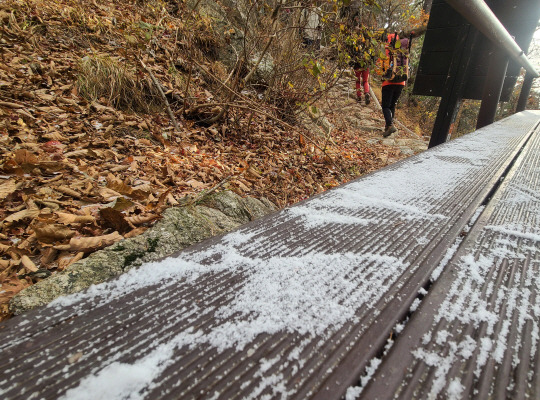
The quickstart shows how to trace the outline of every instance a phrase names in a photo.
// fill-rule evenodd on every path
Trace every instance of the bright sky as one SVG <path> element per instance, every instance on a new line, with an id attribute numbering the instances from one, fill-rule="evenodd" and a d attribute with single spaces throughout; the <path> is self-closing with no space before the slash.
<path id="1" fill-rule="evenodd" d="M 540 30 L 537 30 L 533 36 L 533 40 L 530 46 L 528 55 L 531 62 L 537 69 L 540 69 Z"/>

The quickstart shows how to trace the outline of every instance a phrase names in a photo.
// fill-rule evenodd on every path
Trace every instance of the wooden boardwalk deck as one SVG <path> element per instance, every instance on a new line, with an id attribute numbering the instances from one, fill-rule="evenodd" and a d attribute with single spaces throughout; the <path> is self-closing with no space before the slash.
<path id="1" fill-rule="evenodd" d="M 537 384 L 538 309 L 534 271 L 538 271 L 538 225 L 539 112 L 523 112 L 462 138 L 426 152 L 250 224 L 230 234 L 210 239 L 159 263 L 148 264 L 117 279 L 0 324 L 0 397 L 7 399 L 141 399 L 313 399 L 417 397 L 490 393 L 536 393 L 530 387 Z M 469 277 L 467 270 L 475 258 L 482 261 Z M 498 344 L 507 339 L 509 351 L 499 350 Z M 509 377 L 518 368 L 521 379 Z M 461 319 L 459 310 L 468 310 Z"/>

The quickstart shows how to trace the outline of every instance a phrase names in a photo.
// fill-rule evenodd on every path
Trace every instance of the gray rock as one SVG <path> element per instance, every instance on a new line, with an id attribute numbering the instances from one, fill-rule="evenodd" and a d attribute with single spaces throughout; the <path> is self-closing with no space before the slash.
<path id="1" fill-rule="evenodd" d="M 416 152 L 420 152 L 426 150 L 428 146 L 428 143 L 422 140 L 418 139 L 397 139 L 396 141 L 397 145 L 410 148 L 411 149 L 416 153 Z"/>
<path id="2" fill-rule="evenodd" d="M 163 218 L 143 234 L 133 238 L 123 240 L 105 249 L 94 253 L 64 270 L 23 290 L 10 300 L 10 311 L 17 315 L 36 307 L 46 304 L 58 297 L 84 290 L 92 285 L 103 282 L 144 263 L 162 259 L 206 238 L 231 231 L 243 224 L 276 210 L 276 206 L 266 199 L 243 198 L 230 191 L 224 191 L 204 197 L 201 205 L 170 208 L 163 213 Z"/>
<path id="3" fill-rule="evenodd" d="M 416 154 L 415 153 L 415 151 L 407 147 L 400 147 L 400 150 L 403 155 L 408 155 L 408 156 Z"/>
<path id="4" fill-rule="evenodd" d="M 262 58 L 256 69 L 251 79 L 251 82 L 267 84 L 269 83 L 274 73 L 274 60 L 270 54 L 266 53 Z M 261 53 L 255 53 L 250 57 L 248 65 L 250 69 L 254 67 L 261 57 Z"/>

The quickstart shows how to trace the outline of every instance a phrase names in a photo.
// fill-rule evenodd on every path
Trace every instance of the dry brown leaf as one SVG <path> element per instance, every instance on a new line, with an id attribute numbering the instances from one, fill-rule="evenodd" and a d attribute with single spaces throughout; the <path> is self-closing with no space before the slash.
<path id="1" fill-rule="evenodd" d="M 49 113 L 54 113 L 61 114 L 65 111 L 63 109 L 53 106 L 48 106 L 44 107 L 34 107 L 37 109 L 44 112 Z"/>
<path id="2" fill-rule="evenodd" d="M 171 193 L 168 193 L 167 195 L 167 199 L 170 205 L 175 206 L 179 204 L 179 202 L 173 197 Z"/>
<path id="3" fill-rule="evenodd" d="M 106 201 L 111 201 L 115 199 L 116 198 L 121 197 L 123 196 L 119 193 L 111 189 L 103 187 L 99 189 L 99 193 L 103 198 Z"/>
<path id="4" fill-rule="evenodd" d="M 50 94 L 42 93 L 36 93 L 38 98 L 41 100 L 46 101 L 53 101 L 55 98 L 55 96 Z"/>
<path id="5" fill-rule="evenodd" d="M 91 105 L 96 111 L 108 111 L 112 113 L 116 114 L 116 110 L 114 108 L 101 105 L 100 104 L 96 102 L 92 102 Z"/>
<path id="6" fill-rule="evenodd" d="M 40 264 L 44 266 L 47 266 L 51 264 L 55 259 L 57 254 L 57 250 L 51 247 L 50 247 L 43 249 L 42 254 L 40 260 Z"/>
<path id="7" fill-rule="evenodd" d="M 111 189 L 122 194 L 130 196 L 132 194 L 133 190 L 132 188 L 120 180 L 116 179 L 112 179 L 108 178 L 107 181 L 107 188 Z"/>
<path id="8" fill-rule="evenodd" d="M 129 231 L 133 228 L 127 221 L 125 216 L 122 212 L 115 210 L 112 208 L 107 207 L 107 208 L 100 209 L 100 215 L 103 221 L 103 226 L 112 228 L 119 232 L 124 233 Z"/>
<path id="9" fill-rule="evenodd" d="M 95 251 L 103 248 L 113 244 L 118 241 L 123 239 L 123 236 L 116 232 L 111 233 L 111 234 L 94 237 L 72 238 L 69 243 L 69 251 L 86 252 L 84 253 Z M 65 246 L 55 246 L 55 248 L 62 247 L 63 250 Z"/>
<path id="10" fill-rule="evenodd" d="M 27 209 L 14 213 L 7 217 L 3 220 L 4 223 L 8 223 L 20 221 L 24 219 L 29 218 L 33 219 L 39 215 L 40 211 L 38 208 L 29 208 L 31 209 Z"/>
<path id="11" fill-rule="evenodd" d="M 123 211 L 128 209 L 134 206 L 135 204 L 134 202 L 124 197 L 119 197 L 114 200 L 114 204 L 110 207 L 118 211 Z"/>
<path id="12" fill-rule="evenodd" d="M 125 218 L 128 222 L 134 225 L 139 225 L 150 222 L 154 220 L 160 216 L 150 213 L 149 214 L 143 215 L 137 215 Z"/>
<path id="13" fill-rule="evenodd" d="M 68 251 L 63 251 L 59 256 L 56 262 L 56 266 L 57 270 L 61 271 L 63 270 L 75 262 L 74 260 L 78 257 L 78 253 L 74 254 Z"/>
<path id="14" fill-rule="evenodd" d="M 0 101 L 0 106 L 7 108 L 14 109 L 18 109 L 26 107 L 23 105 L 11 102 Z"/>
<path id="15" fill-rule="evenodd" d="M 55 98 L 57 99 L 56 100 L 61 103 L 67 104 L 69 105 L 78 106 L 78 102 L 72 99 L 70 99 L 63 97 L 59 96 Z"/>
<path id="16" fill-rule="evenodd" d="M 239 186 L 239 187 L 242 191 L 247 192 L 250 190 L 244 183 L 239 180 L 234 180 L 233 183 L 234 183 Z"/>
<path id="17" fill-rule="evenodd" d="M 29 236 L 18 245 L 18 249 L 32 251 L 32 248 L 36 240 L 35 234 L 32 234 Z"/>
<path id="18" fill-rule="evenodd" d="M 197 181 L 193 179 L 191 179 L 186 182 L 186 184 L 187 184 L 193 188 L 196 189 L 203 189 L 207 186 L 204 183 Z"/>
<path id="19" fill-rule="evenodd" d="M 48 133 L 43 135 L 43 137 L 49 140 L 56 140 L 61 142 L 63 141 L 67 141 L 67 137 L 63 136 L 61 133 L 57 132 L 50 132 Z"/>
<path id="20" fill-rule="evenodd" d="M 85 156 L 88 154 L 88 150 L 84 149 L 78 149 L 80 150 L 75 150 L 70 152 L 64 153 L 64 156 L 68 158 L 74 157 L 78 157 Z"/>
<path id="21" fill-rule="evenodd" d="M 96 221 L 96 218 L 91 215 L 80 215 L 72 214 L 61 212 L 57 212 L 56 215 L 58 215 L 58 222 L 65 225 L 76 224 L 88 224 Z"/>
<path id="22" fill-rule="evenodd" d="M 61 241 L 66 239 L 71 238 L 76 234 L 76 232 L 63 225 L 59 224 L 50 224 L 38 222 L 33 227 L 36 237 L 40 242 L 47 243 L 53 243 L 57 241 Z"/>
<path id="23" fill-rule="evenodd" d="M 74 354 L 69 356 L 68 359 L 69 364 L 73 364 L 77 362 L 83 355 L 83 353 L 82 352 L 78 352 Z"/>
<path id="24" fill-rule="evenodd" d="M 110 169 L 111 172 L 119 172 L 124 171 L 130 168 L 130 165 L 119 165 L 121 166 L 117 166 Z"/>
<path id="25" fill-rule="evenodd" d="M 138 200 L 145 200 L 150 199 L 151 193 L 152 192 L 144 190 L 138 189 L 134 189 L 136 190 L 133 190 L 130 196 L 131 197 Z"/>
<path id="26" fill-rule="evenodd" d="M 66 268 L 78 261 L 82 259 L 83 258 L 85 253 L 81 251 L 82 252 L 79 252 L 74 256 L 66 267 Z"/>
<path id="27" fill-rule="evenodd" d="M 38 159 L 35 155 L 24 149 L 19 149 L 15 151 L 15 162 L 19 165 L 32 165 L 34 166 L 38 164 Z"/>
<path id="28" fill-rule="evenodd" d="M 2 243 L 0 243 L 0 253 L 7 253 L 10 248 L 11 250 L 11 246 L 6 245 Z"/>
<path id="29" fill-rule="evenodd" d="M 36 272 L 38 269 L 34 263 L 28 256 L 24 255 L 21 258 L 21 262 L 24 267 L 30 272 Z"/>
<path id="30" fill-rule="evenodd" d="M 82 195 L 78 192 L 68 187 L 64 186 L 59 186 L 54 189 L 66 195 L 79 199 L 81 196 Z"/>
<path id="31" fill-rule="evenodd" d="M 12 277 L 14 278 L 10 278 L 9 281 L 2 283 L 2 290 L 0 293 L 0 304 L 6 303 L 15 295 L 22 290 L 30 285 L 28 281 L 24 279 L 19 279 L 15 276 Z"/>
<path id="32" fill-rule="evenodd" d="M 132 230 L 124 235 L 124 238 L 131 238 L 139 235 L 145 232 L 148 228 L 149 227 L 139 227 L 137 228 Z"/>
<path id="33" fill-rule="evenodd" d="M 12 179 L 7 181 L 0 185 L 0 200 L 4 200 L 7 196 L 13 193 L 20 187 L 21 187 L 22 183 L 16 183 L 16 181 Z"/>

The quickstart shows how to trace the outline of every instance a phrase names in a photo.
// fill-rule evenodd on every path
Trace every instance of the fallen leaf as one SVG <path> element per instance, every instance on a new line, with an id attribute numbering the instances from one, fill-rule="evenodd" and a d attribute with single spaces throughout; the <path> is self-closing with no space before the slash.
<path id="1" fill-rule="evenodd" d="M 133 190 L 132 188 L 120 180 L 113 178 L 108 178 L 107 181 L 107 188 L 111 189 L 121 194 L 127 195 L 129 196 L 132 194 Z"/>
<path id="2" fill-rule="evenodd" d="M 124 235 L 124 238 L 129 238 L 137 236 L 145 232 L 148 228 L 149 227 L 139 227 L 137 228 L 132 230 Z"/>
<path id="3" fill-rule="evenodd" d="M 137 215 L 125 218 L 126 220 L 127 221 L 133 225 L 139 225 L 150 222 L 158 218 L 159 218 L 159 216 L 155 214 L 149 213 L 150 214 L 142 215 Z"/>
<path id="4" fill-rule="evenodd" d="M 24 108 L 26 106 L 16 103 L 10 102 L 0 101 L 0 106 L 3 107 L 7 108 L 16 109 Z"/>
<path id="5" fill-rule="evenodd" d="M 58 222 L 59 222 L 66 225 L 73 224 L 82 224 L 95 222 L 96 218 L 90 215 L 84 215 L 84 216 L 72 214 L 61 212 L 55 212 L 58 217 Z"/>
<path id="6" fill-rule="evenodd" d="M 204 183 L 197 181 L 193 179 L 191 179 L 186 182 L 186 184 L 187 184 L 195 189 L 203 189 L 207 186 Z"/>
<path id="7" fill-rule="evenodd" d="M 69 364 L 73 364 L 80 360 L 83 355 L 83 353 L 82 352 L 78 352 L 74 354 L 73 354 L 68 357 L 68 362 Z"/>
<path id="8" fill-rule="evenodd" d="M 77 150 L 65 153 L 64 156 L 69 158 L 74 157 L 80 157 L 85 156 L 88 154 L 88 150 L 84 149 L 79 149 L 81 150 Z"/>
<path id="9" fill-rule="evenodd" d="M 135 203 L 132 201 L 123 197 L 118 197 L 118 198 L 114 200 L 110 207 L 118 211 L 123 211 L 128 209 L 132 207 Z"/>
<path id="10" fill-rule="evenodd" d="M 111 189 L 107 188 L 101 188 L 99 189 L 99 193 L 105 200 L 106 201 L 110 201 L 114 199 L 122 196 L 121 194 Z"/>
<path id="11" fill-rule="evenodd" d="M 29 166 L 33 167 L 37 166 L 38 162 L 38 160 L 37 156 L 24 149 L 19 149 L 15 151 L 15 161 L 18 165 L 23 166 L 29 165 Z"/>
<path id="12" fill-rule="evenodd" d="M 28 256 L 24 255 L 21 258 L 21 262 L 26 269 L 30 272 L 36 272 L 38 269 L 34 263 L 33 262 Z"/>
<path id="13" fill-rule="evenodd" d="M 126 219 L 125 215 L 121 212 L 110 208 L 104 208 L 99 211 L 104 226 L 112 228 L 120 232 L 120 233 L 124 233 L 129 231 L 133 228 Z"/>
<path id="14" fill-rule="evenodd" d="M 66 226 L 59 224 L 50 224 L 39 222 L 32 227 L 35 233 L 38 240 L 43 243 L 53 243 L 57 241 L 61 241 L 66 239 L 71 238 L 77 233 Z"/>
<path id="15" fill-rule="evenodd" d="M 8 181 L 0 185 L 0 200 L 3 200 L 9 195 L 16 191 L 21 185 L 17 184 L 15 180 L 8 180 Z"/>
<path id="16" fill-rule="evenodd" d="M 57 250 L 52 247 L 48 247 L 43 250 L 41 256 L 40 260 L 40 264 L 43 266 L 49 266 L 55 259 L 57 255 Z"/>
<path id="17" fill-rule="evenodd" d="M 64 194 L 72 197 L 77 199 L 81 198 L 81 194 L 78 192 L 68 187 L 64 186 L 59 186 L 54 189 Z"/>
<path id="18" fill-rule="evenodd" d="M 74 238 L 70 239 L 69 245 L 55 246 L 58 250 L 67 250 L 66 246 L 69 246 L 69 251 L 88 252 L 92 252 L 108 246 L 113 244 L 118 241 L 123 239 L 123 236 L 116 232 L 111 233 L 111 234 L 93 237 Z"/>
<path id="19" fill-rule="evenodd" d="M 8 223 L 20 221 L 24 219 L 29 218 L 33 219 L 39 215 L 40 211 L 38 208 L 30 208 L 32 209 L 27 209 L 14 213 L 7 217 L 3 220 L 4 223 Z"/>

